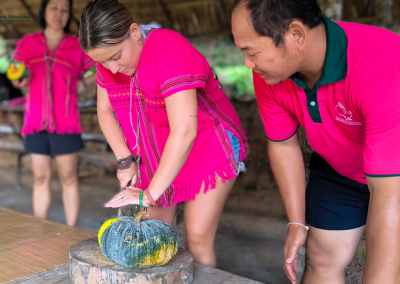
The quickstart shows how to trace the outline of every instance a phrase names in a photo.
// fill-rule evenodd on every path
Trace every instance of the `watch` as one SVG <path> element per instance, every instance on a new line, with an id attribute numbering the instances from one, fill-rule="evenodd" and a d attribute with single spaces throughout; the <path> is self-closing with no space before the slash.
<path id="1" fill-rule="evenodd" d="M 132 162 L 136 162 L 135 163 L 141 160 L 138 156 L 134 155 L 131 155 L 124 158 L 118 160 L 118 169 L 128 169 L 130 166 Z"/>

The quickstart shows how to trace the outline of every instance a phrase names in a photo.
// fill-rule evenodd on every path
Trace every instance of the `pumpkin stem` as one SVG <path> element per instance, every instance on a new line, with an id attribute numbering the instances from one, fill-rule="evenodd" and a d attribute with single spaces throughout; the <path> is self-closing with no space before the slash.
<path id="1" fill-rule="evenodd" d="M 135 215 L 134 220 L 135 222 L 140 223 L 142 218 L 144 217 L 148 217 L 150 215 L 146 212 L 139 212 Z"/>

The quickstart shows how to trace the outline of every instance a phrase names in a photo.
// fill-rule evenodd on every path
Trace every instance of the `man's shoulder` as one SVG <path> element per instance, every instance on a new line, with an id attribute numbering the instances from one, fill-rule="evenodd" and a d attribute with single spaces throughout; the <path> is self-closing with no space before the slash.
<path id="1" fill-rule="evenodd" d="M 354 59 L 358 59 L 362 58 L 362 60 L 381 62 L 381 64 L 387 64 L 387 67 L 393 67 L 395 68 L 400 67 L 400 53 L 398 52 L 400 45 L 400 35 L 385 29 L 377 27 L 353 23 L 348 23 L 340 22 L 339 24 L 345 32 L 348 39 L 348 55 L 353 55 Z"/>

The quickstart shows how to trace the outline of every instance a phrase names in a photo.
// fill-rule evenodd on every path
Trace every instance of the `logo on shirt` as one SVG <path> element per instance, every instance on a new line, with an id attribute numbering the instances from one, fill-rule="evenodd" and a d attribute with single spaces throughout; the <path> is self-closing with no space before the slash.
<path id="1" fill-rule="evenodd" d="M 353 116 L 352 112 L 348 110 L 346 110 L 344 106 L 339 102 L 338 101 L 338 105 L 335 108 L 335 109 L 339 116 L 336 116 L 336 120 L 337 120 L 346 124 L 351 125 L 361 125 L 361 123 L 359 122 L 353 122 L 352 116 Z"/>

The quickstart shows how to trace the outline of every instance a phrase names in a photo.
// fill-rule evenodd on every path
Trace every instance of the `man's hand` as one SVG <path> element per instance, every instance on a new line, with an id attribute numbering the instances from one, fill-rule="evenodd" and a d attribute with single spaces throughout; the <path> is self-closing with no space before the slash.
<path id="1" fill-rule="evenodd" d="M 284 264 L 286 274 L 292 284 L 296 284 L 296 277 L 294 272 L 298 270 L 298 255 L 301 248 L 304 244 L 306 240 L 307 234 L 307 230 L 302 226 L 294 224 L 289 226 L 284 248 L 284 253 L 285 257 Z"/>

